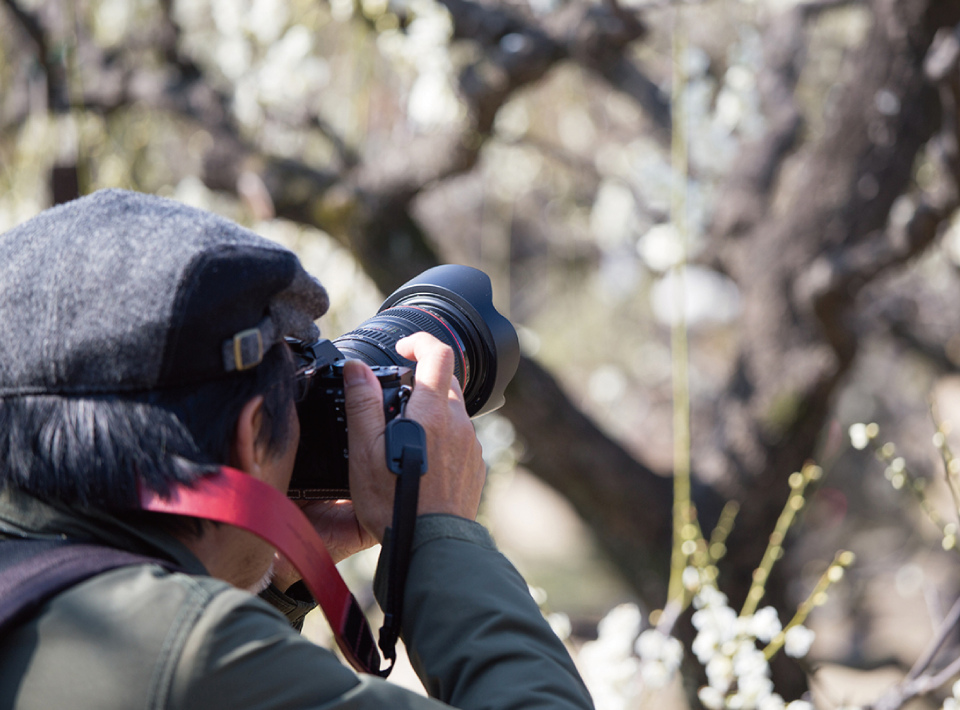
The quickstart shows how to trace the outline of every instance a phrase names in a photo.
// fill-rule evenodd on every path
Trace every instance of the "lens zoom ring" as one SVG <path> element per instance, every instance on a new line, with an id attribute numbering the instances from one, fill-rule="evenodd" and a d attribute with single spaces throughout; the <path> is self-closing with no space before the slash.
<path id="1" fill-rule="evenodd" d="M 371 318 L 350 334 L 351 339 L 370 340 L 391 349 L 399 339 L 418 331 L 425 331 L 436 337 L 442 342 L 451 347 L 455 355 L 454 361 L 455 375 L 460 382 L 464 381 L 462 348 L 448 326 L 436 316 L 422 309 L 400 306 L 396 306 Z"/>

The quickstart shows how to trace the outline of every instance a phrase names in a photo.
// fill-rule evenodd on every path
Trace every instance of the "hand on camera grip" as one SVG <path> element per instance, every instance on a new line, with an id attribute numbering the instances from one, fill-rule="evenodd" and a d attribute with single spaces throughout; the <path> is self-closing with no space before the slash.
<path id="1" fill-rule="evenodd" d="M 397 350 L 400 355 L 417 362 L 416 385 L 406 407 L 405 416 L 420 423 L 426 431 L 428 472 L 421 481 L 418 514 L 445 513 L 471 519 L 476 517 L 485 476 L 480 444 L 464 407 L 463 396 L 453 375 L 453 352 L 431 335 L 421 332 L 397 342 Z M 350 488 L 357 516 L 363 526 L 380 541 L 392 519 L 395 478 L 386 468 L 381 387 L 369 367 L 357 360 L 345 364 L 344 373 L 349 444 Z"/>

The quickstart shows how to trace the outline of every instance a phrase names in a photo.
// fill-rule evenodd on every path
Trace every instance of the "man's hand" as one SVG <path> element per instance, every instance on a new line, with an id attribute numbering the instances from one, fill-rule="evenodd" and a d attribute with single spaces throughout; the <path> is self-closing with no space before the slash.
<path id="1" fill-rule="evenodd" d="M 319 534 L 335 564 L 352 555 L 375 545 L 377 541 L 370 533 L 361 526 L 355 514 L 352 501 L 335 501 L 324 500 L 298 502 L 299 506 Z M 301 579 L 301 575 L 282 554 L 277 553 L 274 568 L 273 584 L 281 591 L 286 591 L 292 584 Z"/>
<path id="2" fill-rule="evenodd" d="M 464 406 L 463 395 L 453 374 L 453 352 L 430 334 L 420 332 L 398 342 L 396 347 L 399 355 L 417 362 L 416 385 L 406 408 L 405 416 L 420 423 L 426 431 L 428 468 L 420 483 L 418 514 L 446 513 L 474 520 L 476 516 L 486 473 L 480 446 Z M 344 367 L 346 406 L 348 427 L 350 490 L 357 517 L 365 529 L 382 543 L 385 528 L 391 525 L 396 478 L 386 467 L 384 435 L 385 423 L 382 405 L 382 388 L 369 367 L 352 359 Z"/>

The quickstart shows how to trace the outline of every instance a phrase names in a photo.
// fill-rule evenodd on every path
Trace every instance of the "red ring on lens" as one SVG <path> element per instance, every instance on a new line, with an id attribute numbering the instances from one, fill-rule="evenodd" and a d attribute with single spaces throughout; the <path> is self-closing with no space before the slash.
<path id="1" fill-rule="evenodd" d="M 422 312 L 441 324 L 447 331 L 450 335 L 452 340 L 457 346 L 457 351 L 459 351 L 460 370 L 464 375 L 464 386 L 466 386 L 466 378 L 468 373 L 466 365 L 466 358 L 461 340 L 444 320 L 428 310 L 418 306 L 403 303 L 399 303 L 392 307 L 380 312 L 380 315 L 387 313 L 391 310 L 402 308 L 406 308 Z"/>

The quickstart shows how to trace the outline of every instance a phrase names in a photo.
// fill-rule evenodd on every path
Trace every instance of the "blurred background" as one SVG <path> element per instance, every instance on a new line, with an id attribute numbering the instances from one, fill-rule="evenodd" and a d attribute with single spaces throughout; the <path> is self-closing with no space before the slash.
<path id="1" fill-rule="evenodd" d="M 867 703 L 906 672 L 959 592 L 956 549 L 947 526 L 957 518 L 934 437 L 938 420 L 960 424 L 960 266 L 958 117 L 960 0 L 40 0 L 0 0 L 0 231 L 51 205 L 109 186 L 166 195 L 225 215 L 295 249 L 330 291 L 333 306 L 320 327 L 332 338 L 373 315 L 385 294 L 428 267 L 448 261 L 483 268 L 493 279 L 495 304 L 518 326 L 524 356 L 503 410 L 475 421 L 491 471 L 481 519 L 526 577 L 574 652 L 597 636 L 597 622 L 620 603 L 637 604 L 644 622 L 665 603 L 670 554 L 676 372 L 690 401 L 690 465 L 700 526 L 709 534 L 726 500 L 742 505 L 720 569 L 720 588 L 739 606 L 789 492 L 788 477 L 812 459 L 824 467 L 768 584 L 766 599 L 786 623 L 840 548 L 855 551 L 857 562 L 807 622 L 818 634 L 807 659 L 774 663 L 774 680 L 787 700 L 811 690 L 819 708 Z M 939 528 L 874 455 L 849 447 L 849 426 L 878 422 L 880 443 L 892 442 L 942 518 Z M 604 708 L 697 704 L 677 683 L 662 696 L 635 698 L 627 681 L 585 669 Z M 345 566 L 358 590 L 376 562 L 366 556 Z M 692 632 L 684 616 L 676 633 L 687 642 Z M 686 688 L 697 687 L 697 670 L 685 669 Z M 955 633 L 944 656 L 957 657 Z M 936 693 L 920 707 L 940 706 Z"/>

